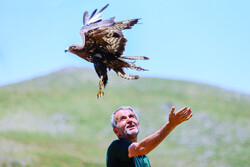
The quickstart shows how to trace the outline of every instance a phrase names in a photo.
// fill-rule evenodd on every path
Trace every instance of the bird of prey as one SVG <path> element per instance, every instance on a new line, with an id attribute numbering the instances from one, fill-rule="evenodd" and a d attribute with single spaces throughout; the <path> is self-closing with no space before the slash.
<path id="1" fill-rule="evenodd" d="M 130 29 L 136 24 L 137 24 L 139 19 L 133 19 L 122 21 L 114 22 L 115 17 L 106 20 L 102 20 L 101 13 L 110 5 L 108 4 L 99 11 L 98 13 L 96 8 L 89 18 L 88 11 L 85 11 L 83 18 L 83 26 L 80 30 L 80 35 L 82 39 L 82 45 L 77 45 L 73 44 L 66 49 L 65 52 L 69 52 L 75 54 L 89 62 L 93 63 L 96 72 L 100 79 L 99 84 L 99 89 L 97 94 L 97 98 L 98 98 L 104 95 L 103 90 L 107 84 L 108 80 L 107 70 L 113 69 L 119 76 L 125 79 L 131 80 L 140 78 L 136 75 L 128 75 L 124 73 L 124 68 L 129 68 L 134 70 L 143 71 L 147 70 L 139 67 L 134 64 L 136 62 L 126 61 L 124 59 L 133 60 L 146 60 L 149 58 L 142 56 L 122 56 L 124 51 L 127 40 L 124 36 L 122 30 L 126 29 Z"/>

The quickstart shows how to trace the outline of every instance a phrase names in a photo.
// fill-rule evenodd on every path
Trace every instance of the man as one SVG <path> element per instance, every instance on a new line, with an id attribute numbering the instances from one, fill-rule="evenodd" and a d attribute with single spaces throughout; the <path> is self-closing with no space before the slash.
<path id="1" fill-rule="evenodd" d="M 150 164 L 147 155 L 146 155 L 162 142 L 175 127 L 185 121 L 189 120 L 193 116 L 191 109 L 186 107 L 182 108 L 178 112 L 174 113 L 175 109 L 173 106 L 169 115 L 169 119 L 167 123 L 157 131 L 143 139 L 139 142 L 137 142 L 137 136 L 139 132 L 139 124 L 138 117 L 135 112 L 131 107 L 124 106 L 117 109 L 111 116 L 111 124 L 113 128 L 114 133 L 117 135 L 118 139 L 112 142 L 107 151 L 107 155 L 106 160 L 107 167 L 150 167 Z"/>

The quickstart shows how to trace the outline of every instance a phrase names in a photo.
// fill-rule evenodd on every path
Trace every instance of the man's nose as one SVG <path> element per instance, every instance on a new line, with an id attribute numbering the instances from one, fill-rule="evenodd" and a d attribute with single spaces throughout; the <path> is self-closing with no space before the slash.
<path id="1" fill-rule="evenodd" d="M 128 118 L 127 121 L 127 123 L 132 123 L 132 121 L 133 123 L 132 118 Z"/>

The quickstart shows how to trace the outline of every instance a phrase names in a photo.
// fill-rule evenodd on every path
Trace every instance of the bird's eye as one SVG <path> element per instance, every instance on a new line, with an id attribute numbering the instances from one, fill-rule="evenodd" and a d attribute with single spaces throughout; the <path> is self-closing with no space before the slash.
<path id="1" fill-rule="evenodd" d="M 74 49 L 76 47 L 74 46 L 70 46 L 69 49 L 70 50 Z"/>

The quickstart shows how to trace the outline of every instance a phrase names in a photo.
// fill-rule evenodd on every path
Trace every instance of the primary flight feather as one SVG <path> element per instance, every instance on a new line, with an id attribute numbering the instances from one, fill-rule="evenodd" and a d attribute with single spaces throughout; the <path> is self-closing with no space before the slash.
<path id="1" fill-rule="evenodd" d="M 135 60 L 146 60 L 149 58 L 142 56 L 122 56 L 124 51 L 127 40 L 124 36 L 122 30 L 126 29 L 130 29 L 136 24 L 137 24 L 139 19 L 132 19 L 123 21 L 115 22 L 113 17 L 106 20 L 102 20 L 101 13 L 110 5 L 108 4 L 101 9 L 98 13 L 96 8 L 93 12 L 90 17 L 86 10 L 83 16 L 83 27 L 81 28 L 80 33 L 82 40 L 82 45 L 77 45 L 73 44 L 66 49 L 65 52 L 69 52 L 75 54 L 80 57 L 94 64 L 95 70 L 100 79 L 98 92 L 97 97 L 102 97 L 103 93 L 102 89 L 107 85 L 108 78 L 107 71 L 112 69 L 120 76 L 125 79 L 131 80 L 140 78 L 136 75 L 128 75 L 124 73 L 124 68 L 128 68 L 140 71 L 144 71 L 147 70 L 137 66 L 132 62 L 125 61 L 124 59 Z"/>

